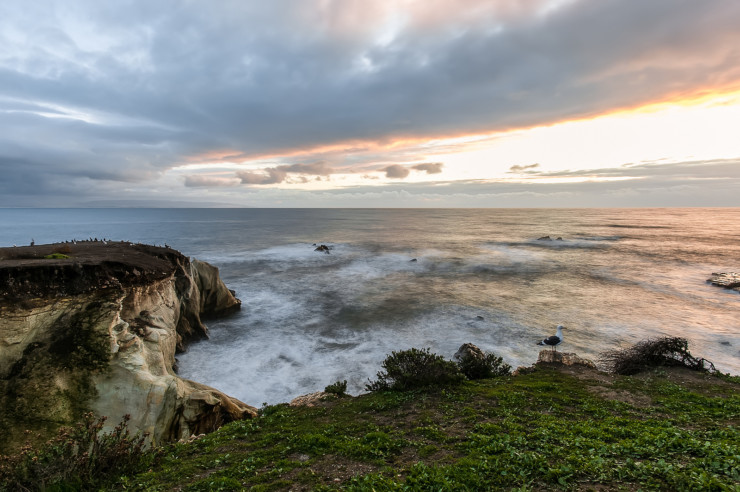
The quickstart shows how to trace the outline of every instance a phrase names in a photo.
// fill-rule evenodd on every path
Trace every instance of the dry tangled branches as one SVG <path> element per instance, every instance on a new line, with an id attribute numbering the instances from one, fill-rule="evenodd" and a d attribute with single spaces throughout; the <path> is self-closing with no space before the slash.
<path id="1" fill-rule="evenodd" d="M 614 350 L 601 353 L 598 361 L 612 372 L 623 375 L 630 375 L 638 373 L 652 367 L 661 366 L 682 366 L 694 370 L 714 373 L 717 372 L 712 362 L 705 359 L 692 356 L 688 349 L 688 340 L 680 337 L 664 337 L 656 339 L 649 339 L 638 343 L 631 347 L 621 350 Z"/>

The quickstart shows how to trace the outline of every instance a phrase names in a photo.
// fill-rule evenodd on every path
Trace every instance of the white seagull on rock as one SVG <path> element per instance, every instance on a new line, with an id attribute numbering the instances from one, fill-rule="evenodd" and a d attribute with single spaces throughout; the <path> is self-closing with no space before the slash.
<path id="1" fill-rule="evenodd" d="M 565 328 L 561 325 L 558 325 L 556 334 L 548 337 L 539 342 L 538 345 L 544 345 L 551 346 L 554 351 L 556 346 L 560 344 L 563 340 L 562 330 Z"/>

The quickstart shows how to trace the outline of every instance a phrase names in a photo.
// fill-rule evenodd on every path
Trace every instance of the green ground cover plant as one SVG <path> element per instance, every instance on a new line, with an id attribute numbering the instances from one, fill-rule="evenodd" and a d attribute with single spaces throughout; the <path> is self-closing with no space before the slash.
<path id="1" fill-rule="evenodd" d="M 580 366 L 542 364 L 520 374 L 434 385 L 430 384 L 409 389 L 377 390 L 361 396 L 328 399 L 313 407 L 292 407 L 285 404 L 263 406 L 258 418 L 231 423 L 213 433 L 186 443 L 171 444 L 143 456 L 136 469 L 122 472 L 96 487 L 111 490 L 181 491 L 280 490 L 578 490 L 700 490 L 733 491 L 740 489 L 740 380 L 680 367 L 657 367 L 633 376 L 615 375 Z"/>
<path id="2" fill-rule="evenodd" d="M 452 386 L 419 388 L 405 391 L 378 391 L 359 397 L 324 402 L 320 407 L 267 406 L 259 419 L 232 423 L 194 442 L 167 447 L 151 470 L 119 480 L 117 486 L 130 490 L 461 490 L 511 489 L 516 490 L 737 490 L 740 485 L 740 399 L 737 383 L 675 367 L 637 377 L 609 376 L 587 369 L 567 370 L 554 367 L 540 367 L 525 375 L 463 382 Z"/>

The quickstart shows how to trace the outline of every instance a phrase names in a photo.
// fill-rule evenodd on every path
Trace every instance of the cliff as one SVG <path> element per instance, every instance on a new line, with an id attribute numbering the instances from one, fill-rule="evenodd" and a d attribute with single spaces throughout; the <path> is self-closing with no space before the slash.
<path id="1" fill-rule="evenodd" d="M 200 317 L 206 315 L 220 315 L 239 308 L 240 302 L 219 278 L 218 269 L 204 262 L 192 261 L 173 249 L 121 242 L 85 241 L 41 246 L 0 249 L 0 423 L 7 432 L 0 433 L 0 452 L 18 446 L 24 429 L 32 429 L 46 436 L 60 425 L 72 423 L 86 410 L 109 417 L 108 424 L 112 428 L 126 413 L 131 415 L 130 428 L 148 433 L 156 443 L 211 431 L 227 422 L 256 415 L 256 409 L 207 386 L 176 377 L 175 353 L 183 350 L 189 341 L 207 337 L 207 329 Z"/>

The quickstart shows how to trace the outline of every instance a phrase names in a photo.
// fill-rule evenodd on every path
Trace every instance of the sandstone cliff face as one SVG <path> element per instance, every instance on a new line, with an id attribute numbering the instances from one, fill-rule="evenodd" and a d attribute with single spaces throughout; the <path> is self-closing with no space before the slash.
<path id="1" fill-rule="evenodd" d="M 71 294 L 60 287 L 43 292 L 43 297 L 17 295 L 12 302 L 0 302 L 0 421 L 4 429 L 32 429 L 47 433 L 59 425 L 71 423 L 87 410 L 109 417 L 108 424 L 111 428 L 126 414 L 131 415 L 130 428 L 149 433 L 155 443 L 211 431 L 229 421 L 256 415 L 255 409 L 212 388 L 177 377 L 175 373 L 175 353 L 189 341 L 208 336 L 200 315 L 224 313 L 238 308 L 240 303 L 221 281 L 216 268 L 204 262 L 192 261 L 169 249 L 166 253 L 166 263 L 149 272 L 144 268 L 133 274 L 130 265 L 118 265 L 120 272 L 110 274 L 110 267 L 103 276 L 90 265 L 84 266 L 100 282 L 96 289 L 76 288 Z M 17 270 L 6 275 L 34 295 L 44 290 L 25 279 L 34 278 L 33 265 L 11 265 Z M 50 278 L 49 265 L 42 265 L 47 271 L 42 275 L 50 284 L 63 285 L 66 280 L 58 278 L 80 270 L 79 264 L 60 264 Z M 21 436 L 13 431 L 0 434 L 0 451 L 18 444 Z M 85 285 L 76 279 L 74 286 Z"/>

